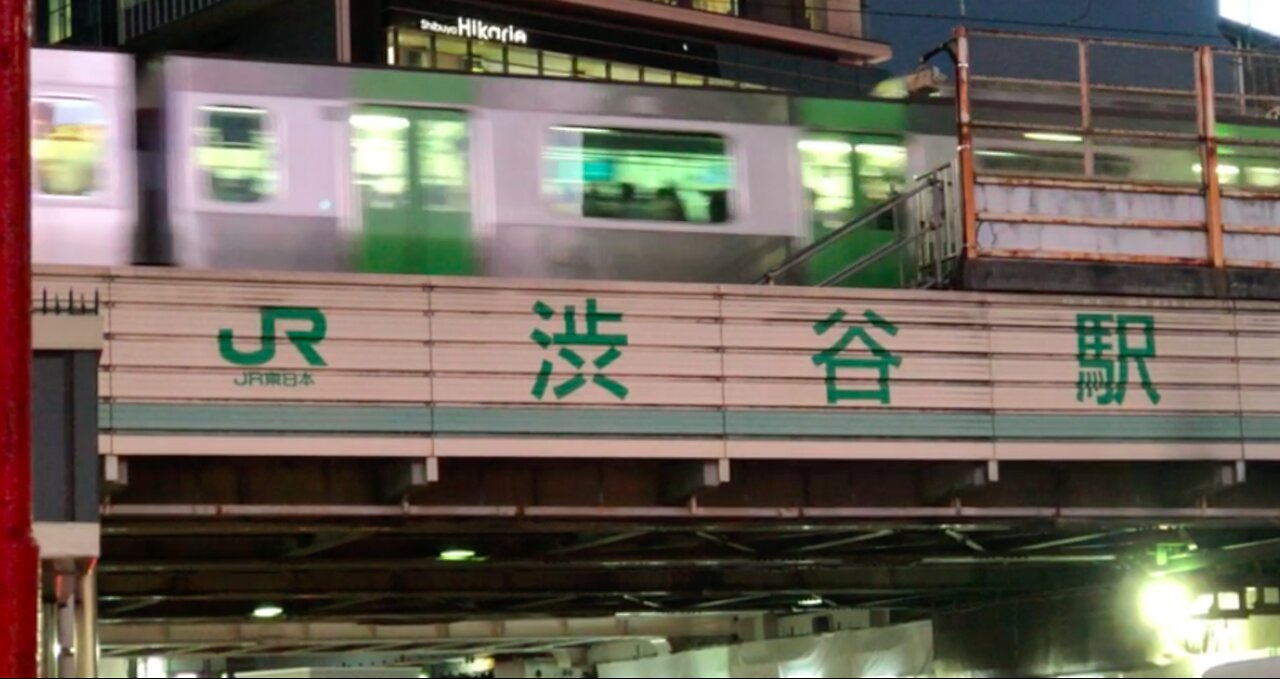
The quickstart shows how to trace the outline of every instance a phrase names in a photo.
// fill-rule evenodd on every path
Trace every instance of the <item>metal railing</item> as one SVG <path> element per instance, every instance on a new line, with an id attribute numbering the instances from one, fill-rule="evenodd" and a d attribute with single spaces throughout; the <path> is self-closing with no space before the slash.
<path id="1" fill-rule="evenodd" d="M 839 269 L 809 283 L 817 287 L 837 286 L 891 257 L 897 257 L 899 288 L 928 288 L 946 286 L 955 274 L 961 251 L 961 243 L 958 216 L 957 168 L 953 162 L 916 178 L 911 188 L 860 215 L 823 238 L 793 254 L 782 263 L 756 280 L 756 284 L 773 285 L 799 267 L 870 225 L 878 223 L 884 215 L 893 215 L 893 239 L 849 262 Z"/>
<path id="2" fill-rule="evenodd" d="M 221 3 L 227 0 L 136 0 L 132 2 L 125 0 L 119 4 L 119 41 L 122 45 L 133 39 L 151 32 L 171 23 Z"/>
<path id="3" fill-rule="evenodd" d="M 1205 263 L 1216 268 L 1224 267 L 1223 197 L 1244 193 L 1280 198 L 1280 135 L 1264 131 L 1280 117 L 1280 54 L 1244 50 L 960 28 L 944 50 L 950 53 L 957 67 L 956 97 L 966 257 L 978 251 L 975 188 L 982 176 L 1012 178 L 1016 180 L 1053 179 L 1082 180 L 1130 192 L 1178 190 L 1198 192 L 1204 199 Z M 1253 158 L 1257 168 L 1222 162 L 1224 154 Z"/>
<path id="4" fill-rule="evenodd" d="M 32 304 L 32 315 L 48 315 L 95 316 L 100 314 L 102 303 L 99 291 L 95 289 L 91 299 L 87 294 L 82 292 L 78 295 L 74 288 L 69 289 L 65 298 L 55 291 L 51 296 L 48 288 L 43 288 L 39 299 Z"/>

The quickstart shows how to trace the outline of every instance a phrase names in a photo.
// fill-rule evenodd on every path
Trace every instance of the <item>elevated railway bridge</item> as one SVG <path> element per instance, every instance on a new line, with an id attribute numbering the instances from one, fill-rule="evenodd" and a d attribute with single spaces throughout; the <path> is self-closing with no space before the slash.
<path id="1" fill-rule="evenodd" d="M 408 663 L 456 657 L 579 654 L 561 667 L 645 658 L 657 653 L 788 635 L 932 623 L 929 659 L 937 669 L 1015 673 L 1084 672 L 1145 663 L 1170 650 L 1140 632 L 1138 608 L 1152 579 L 1174 578 L 1203 608 L 1197 633 L 1174 644 L 1182 655 L 1204 652 L 1208 626 L 1272 620 L 1280 598 L 1280 290 L 1276 183 L 1246 159 L 1276 153 L 1275 136 L 1257 131 L 1280 98 L 1256 79 L 1258 54 L 1040 36 L 961 33 L 946 47 L 956 58 L 960 153 L 953 168 L 930 179 L 929 215 L 908 214 L 878 257 L 911 251 L 909 281 L 939 290 L 37 266 L 35 288 L 98 298 L 103 334 L 95 413 L 67 425 L 92 430 L 105 484 L 102 561 L 97 567 L 104 654 L 121 657 L 304 659 L 333 654 Z M 1118 63 L 1168 63 L 1168 83 L 1131 83 Z M 767 275 L 767 282 L 862 227 L 857 221 Z M 1004 113 L 1015 97 L 1058 121 L 1029 123 Z M 1218 648 L 1241 653 L 1275 645 L 1262 633 Z M 1037 43 L 1041 61 L 999 58 L 1024 43 Z M 263 608 L 284 621 L 252 622 Z"/>

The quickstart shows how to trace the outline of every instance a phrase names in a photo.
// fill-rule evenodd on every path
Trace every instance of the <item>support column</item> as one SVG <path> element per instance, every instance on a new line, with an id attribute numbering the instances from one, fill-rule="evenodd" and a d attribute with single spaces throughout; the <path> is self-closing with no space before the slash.
<path id="1" fill-rule="evenodd" d="M 58 635 L 57 620 L 57 605 L 41 603 L 40 609 L 41 613 L 41 635 L 40 676 L 47 679 L 55 679 L 57 675 L 57 668 L 58 656 L 56 642 Z"/>
<path id="2" fill-rule="evenodd" d="M 38 555 L 32 538 L 31 463 L 31 328 L 29 94 L 29 49 L 28 0 L 0 0 L 0 131 L 0 250 L 0 593 L 0 677 L 34 677 L 37 670 L 38 637 L 37 628 Z"/>
<path id="3" fill-rule="evenodd" d="M 1202 184 L 1204 192 L 1207 239 L 1207 259 L 1214 269 L 1224 269 L 1225 262 L 1221 199 L 1221 185 L 1218 173 L 1219 163 L 1219 152 L 1216 131 L 1216 83 L 1214 73 L 1214 53 L 1211 47 L 1205 46 L 1198 49 L 1196 56 L 1196 67 L 1198 103 L 1197 107 L 1200 130 L 1202 159 Z"/>
<path id="4" fill-rule="evenodd" d="M 961 187 L 960 203 L 962 212 L 963 236 L 963 256 L 966 261 L 976 258 L 977 250 L 976 169 L 973 136 L 973 122 L 971 106 L 970 51 L 968 32 L 963 26 L 954 32 L 956 68 L 956 99 L 958 126 L 958 170 Z"/>
<path id="5" fill-rule="evenodd" d="M 56 621 L 57 639 L 59 650 L 57 661 L 57 677 L 76 677 L 75 638 L 76 617 L 75 590 L 75 576 L 60 572 L 56 577 L 57 617 Z"/>
<path id="6" fill-rule="evenodd" d="M 96 575 L 94 564 L 90 564 L 78 578 L 77 597 L 78 602 L 75 653 L 77 672 L 75 676 L 82 679 L 98 677 L 98 620 Z"/>

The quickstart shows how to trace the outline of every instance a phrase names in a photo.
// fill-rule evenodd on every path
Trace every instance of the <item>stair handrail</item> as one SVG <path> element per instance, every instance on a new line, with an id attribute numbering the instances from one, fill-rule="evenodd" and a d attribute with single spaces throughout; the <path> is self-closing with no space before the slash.
<path id="1" fill-rule="evenodd" d="M 753 283 L 759 285 L 773 285 L 779 277 L 809 260 L 832 245 L 837 240 L 863 227 L 922 193 L 946 183 L 939 176 L 953 165 L 949 162 L 916 178 L 916 185 L 905 193 L 899 194 L 852 219 L 826 236 L 795 253 L 778 266 L 762 275 Z M 878 257 L 888 253 L 882 247 L 873 252 Z M 900 246 L 904 241 L 898 239 L 895 243 Z M 852 274 L 845 274 L 841 278 Z"/>

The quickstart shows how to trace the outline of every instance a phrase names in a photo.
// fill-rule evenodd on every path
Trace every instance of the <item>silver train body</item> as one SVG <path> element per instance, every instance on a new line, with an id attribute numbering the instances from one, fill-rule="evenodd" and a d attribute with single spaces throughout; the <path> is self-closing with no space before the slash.
<path id="1" fill-rule="evenodd" d="M 408 163 L 420 175 L 413 199 L 432 200 L 431 165 L 465 184 L 440 210 L 424 209 L 425 219 L 451 223 L 454 257 L 470 261 L 461 273 L 496 276 L 731 282 L 747 281 L 812 238 L 798 146 L 804 130 L 793 123 L 789 99 L 779 95 L 485 77 L 168 56 L 137 72 L 131 55 L 40 48 L 34 51 L 32 92 L 35 115 L 34 258 L 37 263 L 95 265 L 152 264 L 200 268 L 326 271 L 379 270 L 383 265 L 359 254 L 362 247 L 398 248 L 405 234 L 368 246 L 369 219 L 400 219 L 395 206 L 383 210 L 377 202 L 406 192 L 403 181 L 375 174 Z M 696 201 L 700 217 L 674 219 L 641 211 L 620 220 L 606 204 L 587 208 L 594 187 L 549 187 L 547 174 L 634 172 L 644 153 L 623 149 L 623 168 L 595 167 L 585 153 L 587 135 L 640 129 L 661 144 L 720 144 L 724 166 L 678 171 L 704 184 L 724 184 L 725 191 L 680 191 L 686 209 Z M 429 135 L 462 121 L 466 133 L 437 157 L 387 159 L 400 153 L 395 144 L 376 139 L 362 147 L 352 120 L 365 119 L 396 133 L 412 110 L 449 111 L 453 121 L 416 134 Z M 564 158 L 548 157 L 549 133 L 570 137 Z M 665 189 L 650 189 L 650 203 Z"/>

